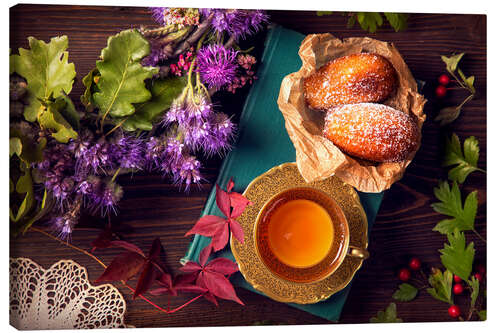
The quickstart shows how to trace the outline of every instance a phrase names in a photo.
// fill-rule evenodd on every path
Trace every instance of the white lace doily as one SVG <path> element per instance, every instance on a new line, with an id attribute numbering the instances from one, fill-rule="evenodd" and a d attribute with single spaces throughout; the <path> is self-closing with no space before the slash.
<path id="1" fill-rule="evenodd" d="M 62 260 L 54 263 L 47 271 L 29 258 L 10 258 L 10 324 L 20 330 L 56 329 L 103 328 L 110 328 L 127 327 L 124 322 L 124 316 L 126 309 L 126 303 L 119 291 L 110 284 L 92 286 L 88 280 L 86 269 L 71 260 Z"/>

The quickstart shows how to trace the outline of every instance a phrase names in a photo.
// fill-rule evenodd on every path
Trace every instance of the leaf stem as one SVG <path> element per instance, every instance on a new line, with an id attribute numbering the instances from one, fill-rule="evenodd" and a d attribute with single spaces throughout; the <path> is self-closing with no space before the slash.
<path id="1" fill-rule="evenodd" d="M 121 125 L 129 118 L 127 117 L 122 120 L 115 126 L 109 131 L 104 135 L 104 137 L 108 136 L 110 134 L 120 127 L 121 127 Z"/>
<path id="2" fill-rule="evenodd" d="M 121 167 L 119 167 L 115 172 L 112 178 L 111 177 L 111 182 L 114 182 L 116 178 L 121 170 Z"/>
<path id="3" fill-rule="evenodd" d="M 81 248 L 64 241 L 50 234 L 43 230 L 36 227 L 32 227 L 28 229 L 40 233 L 60 243 L 69 247 L 90 257 L 100 264 L 105 270 L 107 267 L 103 262 L 94 255 L 87 251 Z M 163 308 L 147 298 L 140 293 L 139 297 L 154 307 L 158 310 L 167 314 L 170 314 L 182 309 L 183 308 L 200 298 L 203 294 L 198 295 L 185 303 L 171 310 L 169 308 L 168 310 Z M 135 289 L 131 286 L 125 281 L 121 280 L 121 283 L 129 289 L 133 293 L 135 293 Z"/>
<path id="4" fill-rule="evenodd" d="M 479 233 L 480 232 L 478 232 L 474 229 L 471 230 L 476 234 L 477 237 L 481 239 L 484 243 L 487 243 L 486 239 L 482 237 Z"/>

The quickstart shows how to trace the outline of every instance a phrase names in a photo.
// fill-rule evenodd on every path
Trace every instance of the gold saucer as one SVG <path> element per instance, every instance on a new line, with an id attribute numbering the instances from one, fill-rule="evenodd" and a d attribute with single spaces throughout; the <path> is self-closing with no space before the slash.
<path id="1" fill-rule="evenodd" d="M 231 237 L 231 250 L 239 266 L 240 271 L 246 280 L 257 290 L 278 302 L 291 302 L 301 304 L 310 304 L 324 300 L 347 286 L 353 278 L 355 273 L 362 265 L 363 259 L 347 255 L 337 270 L 330 276 L 320 281 L 309 283 L 298 283 L 282 279 L 270 271 L 260 259 L 255 242 L 254 228 L 259 212 L 268 200 L 278 193 L 294 187 L 311 187 L 323 191 L 334 198 L 343 211 L 348 221 L 350 234 L 350 245 L 364 249 L 368 248 L 368 225 L 366 215 L 354 188 L 334 176 L 324 180 L 310 183 L 306 183 L 298 171 L 296 163 L 286 163 L 275 167 L 254 179 L 248 186 L 243 195 L 253 202 L 238 219 L 244 231 L 245 237 L 243 244 Z"/>

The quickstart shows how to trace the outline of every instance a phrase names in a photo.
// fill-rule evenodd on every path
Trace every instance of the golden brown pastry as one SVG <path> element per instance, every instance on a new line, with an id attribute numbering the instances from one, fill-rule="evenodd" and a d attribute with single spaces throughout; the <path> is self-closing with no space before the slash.
<path id="1" fill-rule="evenodd" d="M 338 106 L 329 109 L 326 116 L 323 134 L 340 149 L 350 155 L 376 162 L 395 162 L 405 160 L 417 147 L 420 134 L 416 123 L 410 116 L 403 112 L 382 104 L 365 103 Z"/>
<path id="2" fill-rule="evenodd" d="M 392 92 L 396 88 L 397 77 L 396 72 L 391 63 L 385 57 L 371 53 L 360 53 L 341 57 L 329 62 L 304 80 L 304 90 L 306 102 L 310 108 L 324 110 L 337 105 L 358 103 L 365 102 L 379 102 L 385 100 Z"/>

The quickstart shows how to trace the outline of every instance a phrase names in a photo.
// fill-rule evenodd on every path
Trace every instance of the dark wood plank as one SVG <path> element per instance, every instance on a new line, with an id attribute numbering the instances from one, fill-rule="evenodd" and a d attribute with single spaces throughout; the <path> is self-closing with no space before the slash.
<path id="1" fill-rule="evenodd" d="M 407 171 L 404 178 L 387 191 L 370 239 L 371 257 L 358 273 L 340 321 L 342 323 L 363 323 L 391 302 L 391 296 L 398 283 L 395 272 L 412 256 L 419 256 L 426 267 L 439 264 L 438 250 L 443 245 L 444 237 L 430 230 L 442 217 L 431 209 L 430 205 L 434 200 L 432 191 L 438 180 L 446 178 L 446 170 L 440 167 L 442 136 L 452 130 L 462 137 L 473 135 L 479 139 L 481 151 L 479 166 L 486 169 L 486 16 L 468 15 L 411 14 L 407 31 L 396 33 L 386 26 L 375 34 L 369 34 L 356 27 L 347 29 L 345 17 L 339 14 L 319 17 L 313 12 L 289 11 L 270 11 L 272 21 L 303 33 L 330 32 L 338 37 L 367 36 L 393 42 L 402 54 L 416 78 L 427 82 L 424 93 L 429 100 L 425 109 L 428 119 L 424 126 L 422 147 Z M 205 176 L 207 183 L 186 193 L 180 191 L 159 175 L 138 174 L 120 177 L 119 182 L 124 185 L 125 195 L 120 206 L 120 214 L 112 221 L 131 228 L 123 235 L 145 250 L 155 237 L 160 237 L 165 247 L 167 264 L 173 269 L 179 268 L 178 260 L 182 257 L 189 242 L 183 235 L 197 219 L 217 174 L 221 159 L 206 160 Z M 77 81 L 71 95 L 76 101 L 83 90 L 80 79 L 95 66 L 95 62 L 108 37 L 126 28 L 154 24 L 146 8 L 28 5 L 11 7 L 10 48 L 27 47 L 27 37 L 32 36 L 46 40 L 55 35 L 69 35 L 70 61 L 74 62 L 77 70 Z M 117 285 L 128 301 L 127 318 L 129 323 L 138 327 L 246 325 L 263 320 L 291 324 L 328 323 L 326 321 L 245 290 L 237 290 L 246 306 L 241 307 L 229 302 L 221 302 L 218 308 L 203 300 L 198 300 L 185 309 L 170 315 L 160 313 L 141 300 L 132 300 L 128 290 Z M 467 52 L 461 66 L 467 75 L 475 75 L 478 96 L 465 107 L 460 118 L 447 129 L 441 129 L 431 120 L 442 105 L 433 98 L 436 78 L 445 70 L 439 56 L 455 52 Z M 46 267 L 63 258 L 73 259 L 87 268 L 91 280 L 96 279 L 102 271 L 101 267 L 93 260 L 38 233 L 31 231 L 10 243 L 11 256 L 26 256 Z M 399 316 L 406 321 L 448 321 L 446 306 L 422 293 L 414 302 L 398 305 Z M 486 236 L 486 177 L 482 174 L 471 174 L 465 187 L 466 191 L 477 190 L 480 203 L 476 225 L 481 235 Z M 88 249 L 91 241 L 98 233 L 96 227 L 104 222 L 94 218 L 81 223 L 82 227 L 75 232 L 72 240 L 75 245 Z M 244 93 L 237 96 L 223 96 L 228 113 L 239 113 L 244 99 Z M 474 235 L 467 236 L 476 243 L 477 257 L 484 261 L 486 255 L 484 244 Z M 106 264 L 111 261 L 117 250 L 103 250 L 96 253 Z M 445 103 L 457 104 L 466 96 L 453 92 Z M 171 300 L 173 307 L 190 299 L 183 296 Z M 168 301 L 165 297 L 151 297 L 157 303 L 166 306 Z M 258 44 L 263 41 L 258 35 Z"/>

